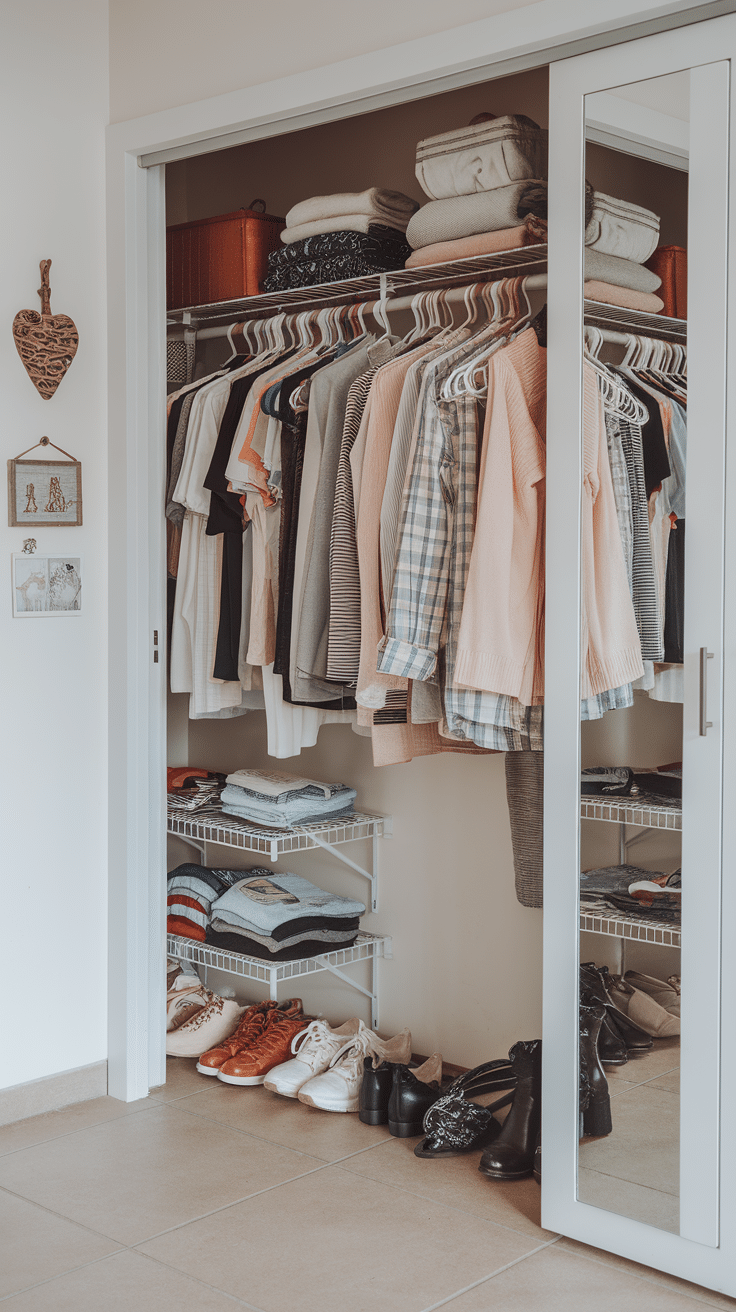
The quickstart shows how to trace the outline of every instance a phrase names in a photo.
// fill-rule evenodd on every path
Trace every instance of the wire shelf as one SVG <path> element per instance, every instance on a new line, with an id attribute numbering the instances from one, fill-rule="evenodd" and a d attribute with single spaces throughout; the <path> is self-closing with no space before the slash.
<path id="1" fill-rule="evenodd" d="M 644 917 L 638 918 L 618 914 L 609 910 L 601 911 L 591 908 L 586 910 L 580 909 L 580 930 L 658 946 L 678 948 L 681 946 L 681 927 L 671 923 L 648 919 Z"/>
<path id="2" fill-rule="evenodd" d="M 681 804 L 658 802 L 650 798 L 634 799 L 627 797 L 605 799 L 588 797 L 582 797 L 580 811 L 581 819 L 585 819 L 637 826 L 647 828 L 674 831 L 682 831 L 682 811 Z"/>
<path id="3" fill-rule="evenodd" d="M 385 276 L 388 293 L 409 295 L 442 287 L 464 286 L 475 281 L 491 280 L 496 277 L 516 277 L 546 271 L 547 244 L 538 244 L 533 246 L 412 269 L 401 268 L 382 275 L 377 273 L 339 281 L 173 310 L 167 313 L 168 325 L 190 323 L 195 326 L 216 326 L 238 320 L 272 316 L 281 311 L 293 312 L 326 306 L 376 300 L 380 298 L 382 280 Z"/>
<path id="4" fill-rule="evenodd" d="M 594 326 L 615 328 L 625 332 L 637 333 L 687 345 L 687 321 L 659 314 L 653 314 L 585 299 L 584 304 L 584 323 Z"/>
<path id="5" fill-rule="evenodd" d="M 173 934 L 167 934 L 167 951 L 169 955 L 209 968 L 215 969 L 269 985 L 294 978 L 337 968 L 354 963 L 391 955 L 391 937 L 373 935 L 361 932 L 352 946 L 316 956 L 273 963 L 233 951 L 224 950 L 200 941 Z"/>
<path id="6" fill-rule="evenodd" d="M 338 820 L 327 820 L 283 830 L 269 828 L 222 813 L 220 818 L 209 815 L 198 819 L 170 807 L 167 812 L 167 831 L 202 844 L 206 842 L 259 853 L 274 861 L 284 854 L 311 849 L 324 848 L 325 844 L 333 845 L 382 836 L 384 831 L 384 817 L 358 812 Z"/>

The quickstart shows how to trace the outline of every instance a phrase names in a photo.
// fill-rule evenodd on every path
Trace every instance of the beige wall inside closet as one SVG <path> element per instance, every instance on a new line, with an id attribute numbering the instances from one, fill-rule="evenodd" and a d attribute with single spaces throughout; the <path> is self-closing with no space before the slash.
<path id="1" fill-rule="evenodd" d="M 394 816 L 394 837 L 382 841 L 378 914 L 364 917 L 364 928 L 393 935 L 394 959 L 380 963 L 381 1031 L 389 1034 L 409 1024 L 416 1052 L 441 1051 L 448 1061 L 468 1066 L 503 1055 L 515 1040 L 541 1034 L 542 912 L 520 906 L 516 899 L 502 755 L 462 758 L 450 754 L 375 770 L 369 741 L 340 725 L 321 729 L 317 745 L 278 767 L 318 778 L 343 780 L 357 787 L 359 806 Z M 311 195 L 383 185 L 426 200 L 413 174 L 417 140 L 468 122 L 477 112 L 523 113 L 547 125 L 547 69 L 537 70 L 166 166 L 168 224 L 233 211 L 261 195 L 270 213 L 284 215 L 293 204 Z M 187 696 L 169 696 L 169 762 L 223 769 L 268 764 L 265 717 L 261 711 L 227 722 L 187 721 Z M 648 205 L 662 215 L 662 241 L 683 243 L 687 175 L 594 146 L 589 153 L 588 174 L 595 188 Z M 306 853 L 282 862 L 276 868 L 296 870 L 328 889 L 364 896 L 365 882 L 325 854 Z M 363 1009 L 362 999 L 322 974 L 303 982 L 305 1007 L 335 1022 Z M 603 763 L 626 763 L 634 747 L 621 720 L 616 730 L 605 721 L 594 730 L 596 759 Z M 647 718 L 649 763 L 666 760 L 672 713 L 658 706 Z M 209 848 L 208 864 L 254 866 L 262 863 L 255 855 Z M 199 858 L 177 840 L 170 840 L 170 864 Z M 615 944 L 599 938 L 589 950 L 601 962 Z M 656 959 L 640 960 L 636 947 L 630 953 L 630 965 L 655 969 Z M 225 349 L 210 343 L 208 362 Z M 368 851 L 356 845 L 347 853 L 357 859 Z"/>

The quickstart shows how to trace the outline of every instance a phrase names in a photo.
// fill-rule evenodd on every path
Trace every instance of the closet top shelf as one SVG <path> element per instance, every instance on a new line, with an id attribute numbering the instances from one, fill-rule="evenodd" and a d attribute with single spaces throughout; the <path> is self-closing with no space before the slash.
<path id="1" fill-rule="evenodd" d="M 412 269 L 401 268 L 382 274 L 377 273 L 334 282 L 168 311 L 167 325 L 215 326 L 235 322 L 240 318 L 249 319 L 273 316 L 281 311 L 294 313 L 328 306 L 380 300 L 383 278 L 389 295 L 398 292 L 404 295 L 464 285 L 497 277 L 517 277 L 546 271 L 547 244 L 538 244 L 526 248 L 458 260 Z"/>

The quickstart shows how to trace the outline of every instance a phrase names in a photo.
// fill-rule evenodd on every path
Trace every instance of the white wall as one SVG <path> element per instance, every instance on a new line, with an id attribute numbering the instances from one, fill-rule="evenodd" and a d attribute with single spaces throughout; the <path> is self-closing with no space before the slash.
<path id="1" fill-rule="evenodd" d="M 3 976 L 6 994 L 0 1050 L 0 1088 L 98 1062 L 106 1057 L 106 421 L 104 186 L 104 126 L 107 116 L 107 3 L 102 0 L 29 0 L 3 7 L 3 37 L 0 56 L 0 114 L 4 127 L 0 152 L 3 197 L 0 236 L 0 388 L 3 401 L 2 460 L 14 457 L 44 434 L 83 462 L 84 526 L 37 530 L 38 552 L 81 551 L 84 565 L 84 606 L 80 617 L 12 619 L 9 553 L 20 550 L 29 530 L 8 528 L 4 506 L 0 512 L 0 640 L 2 655 L 0 690 L 0 792 L 3 821 Z M 35 391 L 16 353 L 9 326 L 20 308 L 38 309 L 39 260 L 51 257 L 52 311 L 70 314 L 81 336 L 78 354 L 55 397 L 45 402 Z"/>
<path id="2" fill-rule="evenodd" d="M 116 122 L 283 77 L 526 6 L 534 0 L 456 0 L 451 7 L 443 0 L 341 0 L 312 0 L 308 3 L 279 3 L 277 7 L 240 0 L 219 0 L 211 5 L 191 0 L 110 0 L 111 76 L 111 122 Z"/>

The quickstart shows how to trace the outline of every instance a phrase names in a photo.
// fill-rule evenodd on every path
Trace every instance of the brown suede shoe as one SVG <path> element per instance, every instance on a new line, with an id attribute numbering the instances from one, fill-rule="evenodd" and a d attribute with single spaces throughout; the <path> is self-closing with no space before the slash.
<path id="1" fill-rule="evenodd" d="M 291 1016 L 278 1012 L 270 1012 L 262 1031 L 249 1046 L 222 1064 L 217 1073 L 218 1079 L 226 1083 L 240 1085 L 261 1085 L 272 1068 L 284 1062 L 291 1054 L 291 1044 L 295 1037 L 307 1027 L 312 1017 L 301 1015 Z"/>
<path id="2" fill-rule="evenodd" d="M 290 1016 L 302 1015 L 302 1004 L 300 999 L 290 999 L 279 1005 L 273 1001 L 267 1001 L 249 1006 L 245 1011 L 237 1028 L 229 1037 L 220 1044 L 201 1055 L 197 1064 L 197 1070 L 204 1075 L 217 1076 L 221 1066 L 245 1048 L 250 1047 L 263 1032 L 271 1013 L 277 1013 Z"/>

